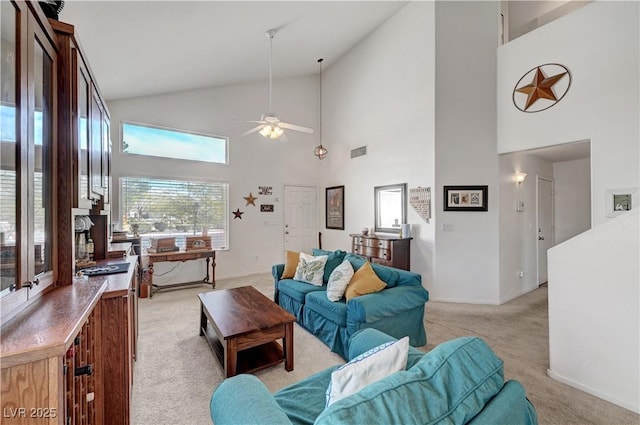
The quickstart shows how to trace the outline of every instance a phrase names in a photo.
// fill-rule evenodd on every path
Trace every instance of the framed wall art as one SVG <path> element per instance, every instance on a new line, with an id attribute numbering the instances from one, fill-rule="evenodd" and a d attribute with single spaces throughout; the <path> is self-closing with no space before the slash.
<path id="1" fill-rule="evenodd" d="M 606 217 L 614 217 L 638 207 L 639 197 L 639 188 L 626 188 L 624 189 L 612 189 L 606 191 Z"/>
<path id="2" fill-rule="evenodd" d="M 444 186 L 444 211 L 488 211 L 488 186 Z"/>
<path id="3" fill-rule="evenodd" d="M 335 186 L 326 188 L 326 201 L 325 205 L 326 211 L 326 229 L 333 229 L 344 230 L 344 186 Z"/>

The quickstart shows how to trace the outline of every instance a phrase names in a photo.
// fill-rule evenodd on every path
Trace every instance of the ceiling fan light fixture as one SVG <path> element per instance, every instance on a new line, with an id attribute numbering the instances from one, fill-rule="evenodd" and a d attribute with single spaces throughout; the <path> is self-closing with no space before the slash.
<path id="1" fill-rule="evenodd" d="M 264 137 L 270 139 L 277 139 L 282 136 L 285 141 L 287 138 L 283 131 L 286 129 L 309 134 L 313 134 L 314 130 L 311 128 L 290 123 L 282 122 L 278 116 L 272 112 L 268 112 L 261 115 L 260 121 L 243 121 L 258 124 L 255 127 L 241 134 L 241 136 L 247 136 L 255 133 L 259 133 Z M 266 34 L 269 41 L 269 111 L 272 111 L 272 89 L 273 85 L 272 58 L 272 48 L 273 40 L 276 30 L 269 30 Z"/>
<path id="2" fill-rule="evenodd" d="M 272 127 L 268 125 L 265 125 L 259 132 L 262 136 L 266 138 L 270 137 L 270 136 L 272 132 Z"/>
<path id="3" fill-rule="evenodd" d="M 280 137 L 283 133 L 283 129 L 282 128 L 278 126 L 274 126 L 272 129 L 270 136 L 271 139 L 276 139 Z"/>

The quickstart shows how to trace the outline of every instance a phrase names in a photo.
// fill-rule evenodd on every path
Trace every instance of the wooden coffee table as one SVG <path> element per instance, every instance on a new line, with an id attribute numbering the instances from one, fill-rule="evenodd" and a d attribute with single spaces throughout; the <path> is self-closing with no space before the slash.
<path id="1" fill-rule="evenodd" d="M 201 304 L 200 335 L 205 337 L 224 369 L 227 378 L 240 373 L 250 373 L 285 361 L 285 370 L 290 371 L 294 369 L 293 348 L 293 325 L 296 318 L 251 286 L 246 286 L 198 294 Z M 276 341 L 282 338 L 282 346 Z"/>

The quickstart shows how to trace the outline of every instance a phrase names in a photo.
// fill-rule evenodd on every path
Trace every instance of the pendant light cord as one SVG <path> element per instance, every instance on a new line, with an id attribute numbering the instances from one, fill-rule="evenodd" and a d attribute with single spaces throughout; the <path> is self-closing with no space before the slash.
<path id="1" fill-rule="evenodd" d="M 320 145 L 322 145 L 322 64 L 323 58 L 319 58 L 317 61 L 319 64 L 319 86 L 320 90 L 319 97 L 319 135 Z"/>

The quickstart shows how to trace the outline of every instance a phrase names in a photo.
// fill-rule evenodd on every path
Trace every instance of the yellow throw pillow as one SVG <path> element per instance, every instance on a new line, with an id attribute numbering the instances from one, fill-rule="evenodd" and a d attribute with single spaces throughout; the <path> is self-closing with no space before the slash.
<path id="1" fill-rule="evenodd" d="M 345 294 L 347 303 L 351 299 L 355 297 L 371 293 L 379 292 L 386 287 L 386 283 L 379 278 L 373 269 L 370 262 L 367 261 L 356 271 L 348 285 Z"/>
<path id="2" fill-rule="evenodd" d="M 289 251 L 285 251 L 285 267 L 281 277 L 283 279 L 293 278 L 296 272 L 297 266 L 299 262 L 299 252 Z"/>

